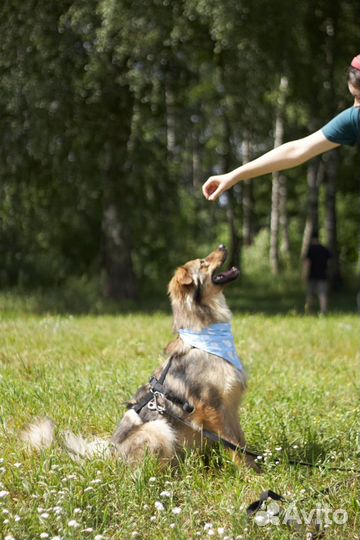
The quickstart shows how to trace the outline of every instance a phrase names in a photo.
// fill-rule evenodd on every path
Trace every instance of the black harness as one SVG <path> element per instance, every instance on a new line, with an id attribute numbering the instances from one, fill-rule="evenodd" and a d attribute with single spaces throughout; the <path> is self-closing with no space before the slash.
<path id="1" fill-rule="evenodd" d="M 181 398 L 166 390 L 164 386 L 165 379 L 171 366 L 174 356 L 171 355 L 159 379 L 158 379 L 153 375 L 149 381 L 150 390 L 139 402 L 132 406 L 133 410 L 138 414 L 146 405 L 151 410 L 156 410 L 161 414 L 165 412 L 165 407 L 160 405 L 157 398 L 161 397 L 165 398 L 176 405 L 180 406 L 183 410 L 189 414 L 193 412 L 194 408 L 188 401 Z"/>

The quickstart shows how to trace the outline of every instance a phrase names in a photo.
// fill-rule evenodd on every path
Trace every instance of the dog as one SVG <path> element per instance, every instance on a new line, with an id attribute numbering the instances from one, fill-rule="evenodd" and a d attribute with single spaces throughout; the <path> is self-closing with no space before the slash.
<path id="1" fill-rule="evenodd" d="M 240 275 L 236 267 L 224 272 L 219 272 L 227 257 L 226 247 L 221 245 L 204 259 L 191 260 L 176 270 L 168 286 L 168 290 L 173 312 L 173 327 L 177 337 L 166 346 L 166 360 L 156 371 L 150 383 L 140 388 L 132 400 L 127 403 L 128 408 L 110 441 L 97 440 L 90 442 L 69 432 L 64 435 L 65 446 L 73 456 L 82 458 L 101 454 L 120 458 L 133 466 L 141 465 L 146 453 L 154 454 L 162 464 L 171 463 L 186 449 L 196 448 L 203 450 L 205 445 L 211 444 L 203 434 L 210 432 L 228 441 L 237 447 L 245 447 L 245 437 L 239 421 L 239 404 L 246 388 L 246 374 L 236 353 L 230 328 L 231 314 L 223 293 L 224 287 Z M 38 448 L 52 445 L 54 428 L 50 420 L 42 419 L 29 427 L 23 434 L 23 441 Z M 241 462 L 238 452 L 231 450 L 233 461 Z M 244 458 L 251 467 L 257 468 L 250 455 Z M 199 343 L 205 334 L 205 345 Z M 227 350 L 223 353 L 222 342 Z"/>

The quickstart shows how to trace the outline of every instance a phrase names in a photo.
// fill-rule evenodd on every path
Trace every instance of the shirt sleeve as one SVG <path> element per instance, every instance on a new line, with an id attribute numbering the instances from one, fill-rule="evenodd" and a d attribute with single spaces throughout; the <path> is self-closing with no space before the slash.
<path id="1" fill-rule="evenodd" d="M 360 109 L 359 107 L 352 107 L 342 112 L 335 117 L 322 128 L 322 131 L 325 137 L 330 141 L 338 144 L 353 145 L 359 141 L 360 125 L 359 117 Z"/>

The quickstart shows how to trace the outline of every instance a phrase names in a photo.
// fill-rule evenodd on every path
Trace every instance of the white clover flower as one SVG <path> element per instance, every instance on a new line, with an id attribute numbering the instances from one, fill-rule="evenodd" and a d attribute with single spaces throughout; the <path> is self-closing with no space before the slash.
<path id="1" fill-rule="evenodd" d="M 282 447 L 278 446 L 280 447 L 275 447 L 276 452 L 277 451 L 281 451 L 282 449 Z"/>
<path id="2" fill-rule="evenodd" d="M 38 507 L 38 510 L 37 508 L 38 513 L 41 513 L 45 511 L 46 510 L 42 507 Z"/>
<path id="3" fill-rule="evenodd" d="M 225 530 L 225 528 L 223 527 L 219 527 L 217 530 L 218 534 L 221 536 L 224 534 Z"/>
<path id="4" fill-rule="evenodd" d="M 164 506 L 163 503 L 159 502 L 161 501 L 156 501 L 155 503 L 155 507 L 158 511 L 162 511 L 164 510 Z"/>
<path id="5" fill-rule="evenodd" d="M 68 526 L 74 528 L 78 528 L 80 526 L 78 522 L 75 520 L 73 519 L 68 521 Z"/>
<path id="6" fill-rule="evenodd" d="M 103 540 L 104 538 L 104 536 L 100 534 L 98 536 L 97 534 L 94 538 L 94 540 Z"/>
<path id="7" fill-rule="evenodd" d="M 131 533 L 131 537 L 134 538 L 138 538 L 140 535 L 138 531 L 134 531 Z"/>
<path id="8" fill-rule="evenodd" d="M 9 494 L 9 492 L 5 490 L 1 490 L 3 491 L 0 491 L 0 499 L 2 499 L 8 496 Z"/>
<path id="9" fill-rule="evenodd" d="M 9 523 L 10 520 L 9 519 L 5 519 L 4 521 L 3 519 L 3 524 L 5 525 Z"/>
<path id="10" fill-rule="evenodd" d="M 53 512 L 58 515 L 59 514 L 63 512 L 63 511 L 62 507 L 58 506 L 54 506 L 53 508 Z"/>
<path id="11" fill-rule="evenodd" d="M 0 467 L 0 474 L 4 474 L 6 472 L 6 468 L 4 467 Z"/>
<path id="12" fill-rule="evenodd" d="M 16 462 L 15 464 L 14 462 L 14 467 L 18 469 L 22 467 L 22 463 Z"/>
<path id="13" fill-rule="evenodd" d="M 44 532 L 40 534 L 40 538 L 44 539 L 49 537 L 49 534 L 45 532 Z"/>
<path id="14" fill-rule="evenodd" d="M 206 531 L 212 528 L 213 526 L 213 524 L 211 523 L 205 523 L 204 528 L 205 532 Z"/>
<path id="15" fill-rule="evenodd" d="M 100 479 L 95 479 L 91 481 L 90 480 L 90 484 L 96 485 L 94 484 L 99 484 L 103 481 Z"/>
<path id="16" fill-rule="evenodd" d="M 213 536 L 215 533 L 216 532 L 212 529 L 209 529 L 207 532 L 207 533 L 209 536 Z"/>
<path id="17" fill-rule="evenodd" d="M 84 529 L 80 532 L 93 532 L 93 528 L 92 527 L 89 527 Z"/>
<path id="18" fill-rule="evenodd" d="M 74 510 L 74 514 L 78 514 L 82 513 L 82 510 L 79 508 L 75 508 Z"/>
<path id="19" fill-rule="evenodd" d="M 4 538 L 4 540 L 15 540 L 15 539 L 10 533 L 8 536 L 7 534 Z"/>
<path id="20" fill-rule="evenodd" d="M 172 509 L 172 513 L 176 515 L 179 515 L 182 511 L 183 510 L 179 507 L 175 507 Z"/>
<path id="21" fill-rule="evenodd" d="M 10 511 L 7 509 L 5 508 L 2 510 L 3 514 L 10 514 Z"/>
<path id="22" fill-rule="evenodd" d="M 94 488 L 90 486 L 89 486 L 84 489 L 84 493 L 90 492 L 95 490 L 94 489 Z"/>
<path id="23" fill-rule="evenodd" d="M 156 516 L 151 516 L 150 519 L 151 522 L 153 522 L 157 519 Z"/>
<path id="24" fill-rule="evenodd" d="M 162 497 L 170 498 L 172 496 L 172 492 L 165 490 L 161 492 L 160 495 Z"/>
<path id="25" fill-rule="evenodd" d="M 43 519 L 47 519 L 49 518 L 49 514 L 48 512 L 44 512 L 40 514 L 40 517 Z"/>
<path id="26" fill-rule="evenodd" d="M 298 445 L 293 445 L 293 449 L 297 449 L 298 447 Z"/>
<path id="27" fill-rule="evenodd" d="M 175 523 L 172 523 L 168 526 L 172 529 L 175 528 Z"/>
<path id="28" fill-rule="evenodd" d="M 4 458 L 0 458 L 0 464 L 1 466 L 4 462 L 5 461 Z"/>
<path id="29" fill-rule="evenodd" d="M 149 483 L 153 483 L 156 482 L 156 477 L 150 477 L 149 479 Z"/>
<path id="30" fill-rule="evenodd" d="M 16 516 L 14 518 L 15 522 L 19 522 L 21 519 L 22 518 L 18 515 L 14 515 Z"/>

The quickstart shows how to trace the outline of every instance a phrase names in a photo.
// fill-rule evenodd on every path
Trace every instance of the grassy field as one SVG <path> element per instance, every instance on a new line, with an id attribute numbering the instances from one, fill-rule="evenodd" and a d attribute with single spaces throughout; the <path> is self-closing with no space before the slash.
<path id="1" fill-rule="evenodd" d="M 120 462 L 99 460 L 75 463 L 57 446 L 40 454 L 27 453 L 19 440 L 19 431 L 36 416 L 47 415 L 55 421 L 59 433 L 68 428 L 86 435 L 110 436 L 124 410 L 124 403 L 147 378 L 158 363 L 162 349 L 171 338 L 171 317 L 167 312 L 153 311 L 147 314 L 131 312 L 109 315 L 77 315 L 46 313 L 46 309 L 34 309 L 35 303 L 4 295 L 0 299 L 2 310 L 0 332 L 0 538 L 142 539 L 180 539 L 213 538 L 253 539 L 358 538 L 359 520 L 358 485 L 355 473 L 328 471 L 327 466 L 359 467 L 358 457 L 359 322 L 356 313 L 337 313 L 324 318 L 304 317 L 295 311 L 281 315 L 234 313 L 234 330 L 237 346 L 249 374 L 249 387 L 241 412 L 243 426 L 250 446 L 266 452 L 262 474 L 258 475 L 244 467 L 236 468 L 222 450 L 212 453 L 210 463 L 191 453 L 176 469 L 160 470 L 155 462 L 148 458 L 140 469 L 132 471 Z M 268 514 L 259 514 L 256 519 L 247 516 L 246 507 L 266 488 L 284 495 L 279 522 L 265 524 Z M 288 465 L 288 457 L 309 460 L 321 466 L 313 469 Z M 300 522 L 284 523 L 285 512 Z M 317 528 L 313 509 L 322 522 Z"/>

